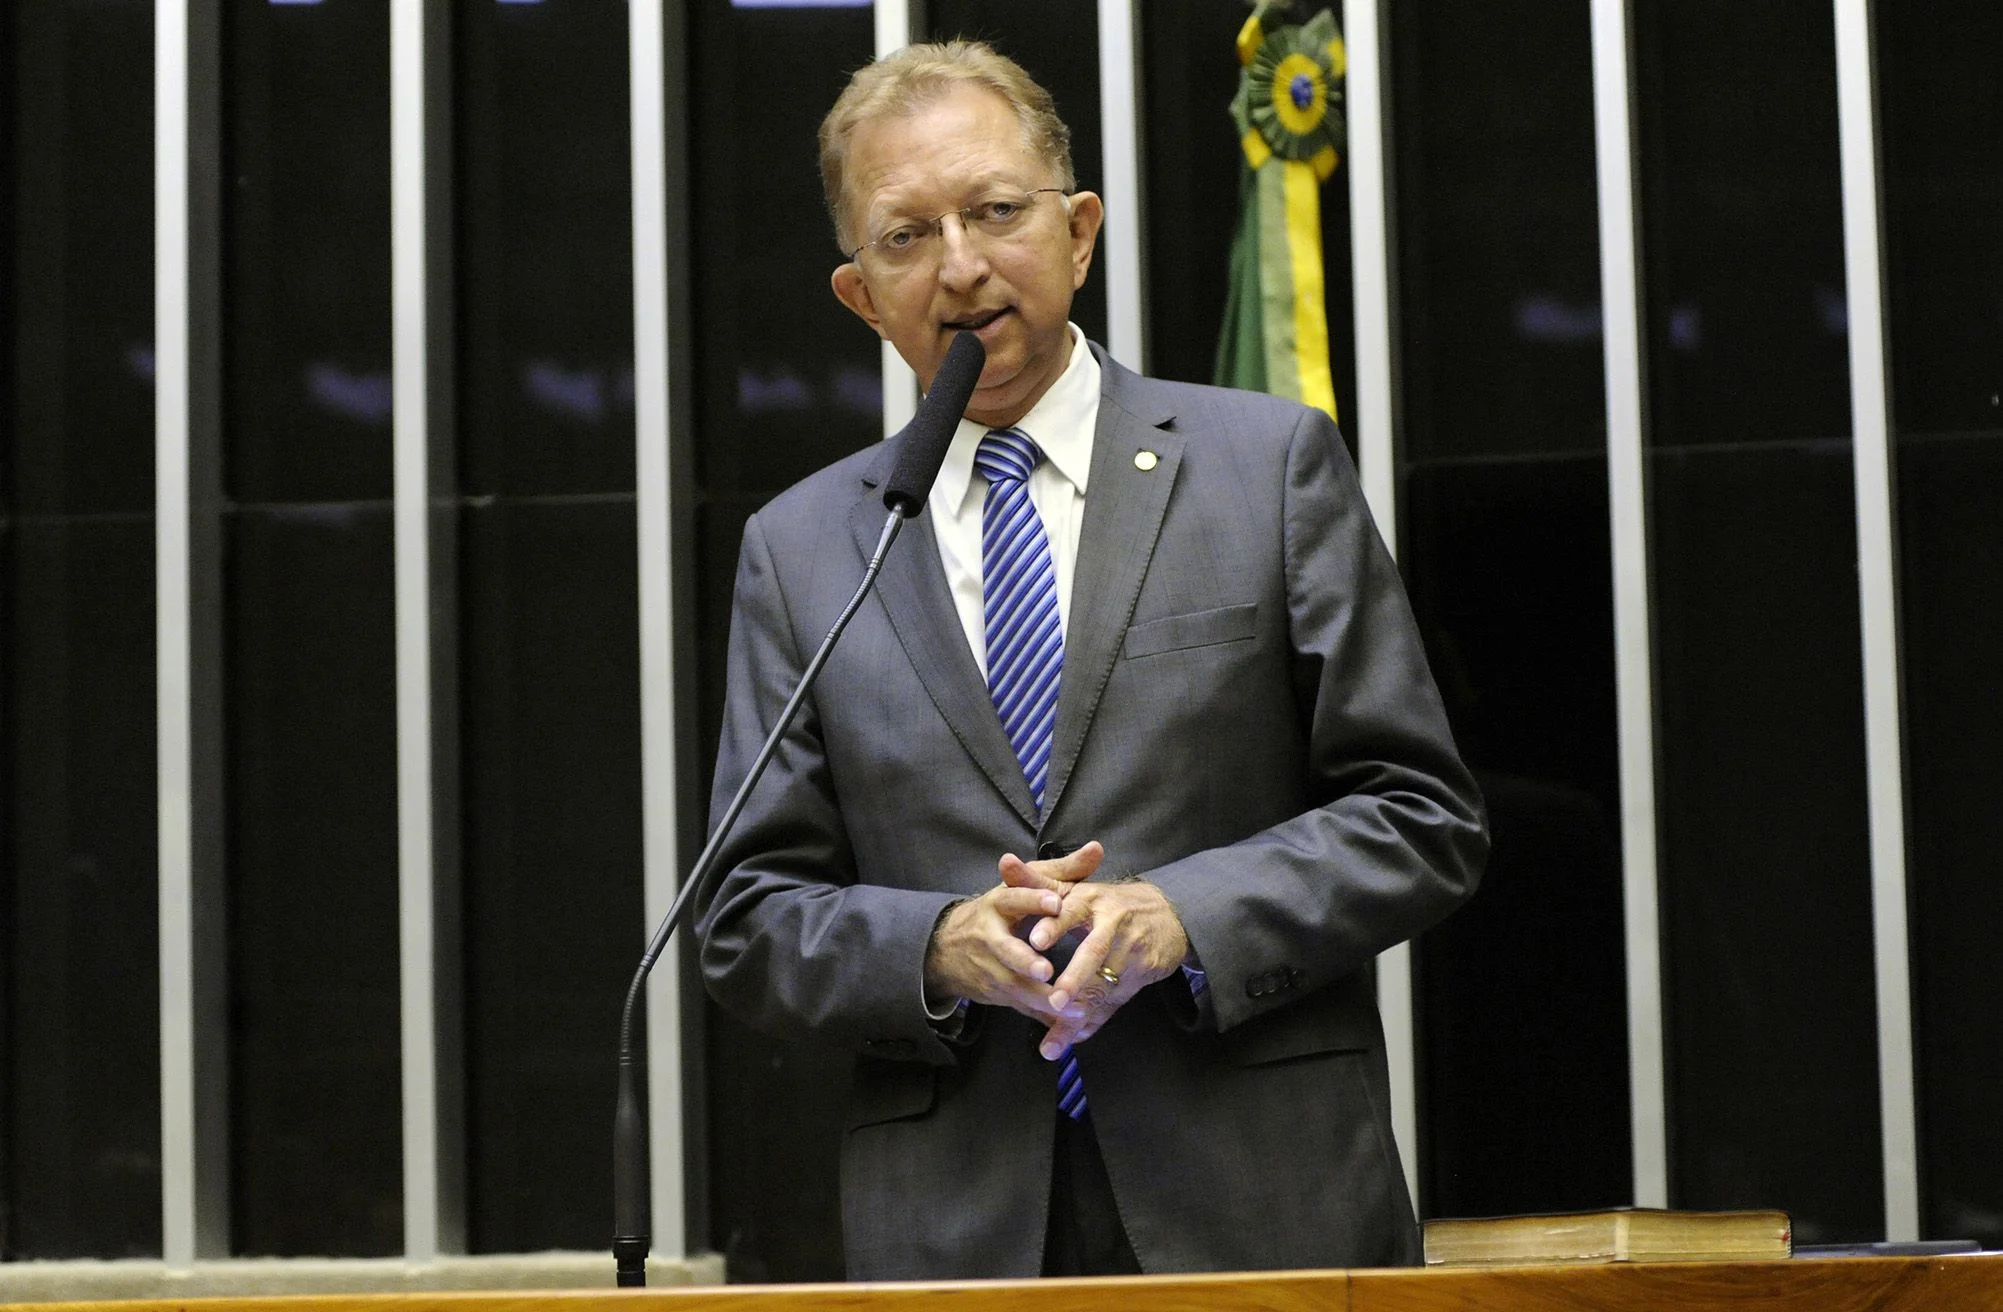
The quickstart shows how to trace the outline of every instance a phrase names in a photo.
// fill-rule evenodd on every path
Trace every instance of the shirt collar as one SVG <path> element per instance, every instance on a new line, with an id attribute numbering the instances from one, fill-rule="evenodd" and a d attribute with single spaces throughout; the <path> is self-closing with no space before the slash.
<path id="1" fill-rule="evenodd" d="M 1080 495 L 1086 494 L 1101 385 L 1101 369 L 1076 324 L 1067 324 L 1072 340 L 1072 351 L 1064 373 L 1014 427 L 1029 436 L 1043 452 L 1053 467 L 1075 486 Z M 935 485 L 948 505 L 961 505 L 973 476 L 973 460 L 980 441 L 990 430 L 989 426 L 961 419 Z"/>

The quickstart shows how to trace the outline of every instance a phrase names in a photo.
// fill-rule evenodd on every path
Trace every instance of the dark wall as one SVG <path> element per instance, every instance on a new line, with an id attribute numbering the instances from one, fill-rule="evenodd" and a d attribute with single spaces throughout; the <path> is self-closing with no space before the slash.
<path id="1" fill-rule="evenodd" d="M 144 1256 L 160 1251 L 154 642 L 152 170 L 152 9 L 136 3 L 11 5 L 0 11 L 0 311 L 0 651 L 0 1147 L 0 1257 Z"/>
<path id="2" fill-rule="evenodd" d="M 1415 4 L 1393 6 L 1387 36 L 1395 159 L 1402 414 L 1399 482 L 1401 562 L 1457 736 L 1488 800 L 1493 847 L 1483 884 L 1468 905 L 1415 944 L 1421 1110 L 1421 1212 L 1437 1216 L 1580 1209 L 1633 1201 L 1630 1161 L 1612 601 L 1588 5 L 1515 3 L 1453 10 Z"/>

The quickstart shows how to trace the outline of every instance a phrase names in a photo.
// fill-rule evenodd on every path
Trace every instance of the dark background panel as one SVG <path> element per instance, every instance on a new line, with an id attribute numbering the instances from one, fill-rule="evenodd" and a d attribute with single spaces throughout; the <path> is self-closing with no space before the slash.
<path id="1" fill-rule="evenodd" d="M 1988 1247 L 2003 1247 L 2003 1140 L 2003 1046 L 1995 1042 L 1994 999 L 2003 993 L 2003 882 L 1995 877 L 1995 854 L 2003 849 L 2003 750 L 2003 699 L 1994 695 L 1996 671 L 2003 666 L 2003 618 L 1985 601 L 2003 574 L 2003 433 L 1901 438 L 1898 464 L 1901 522 L 1909 864 L 1921 1137 L 1923 1234 L 1981 1239 Z"/>
<path id="2" fill-rule="evenodd" d="M 1482 885 L 1469 903 L 1417 942 L 1416 961 L 1423 1214 L 1463 1216 L 1571 1210 L 1632 1203 L 1612 609 L 1604 461 L 1577 459 L 1423 465 L 1408 473 L 1403 494 L 1404 564 L 1415 608 L 1460 747 L 1476 773 L 1489 810 L 1492 848 Z"/>
<path id="3" fill-rule="evenodd" d="M 1659 445 L 1777 442 L 1828 437 L 1850 431 L 1845 291 L 1832 6 L 1818 0 L 1783 0 L 1754 6 L 1720 0 L 1646 0 L 1634 6 L 1643 265 L 1646 285 L 1649 437 Z"/>
<path id="4" fill-rule="evenodd" d="M 0 588 L 0 717 L 7 749 L 0 759 L 6 820 L 0 833 L 0 1163 L 0 1258 L 56 1258 L 158 1255 L 161 1244 L 154 683 L 153 524 L 148 516 L 16 521 L 0 538 L 5 583 Z"/>
<path id="5" fill-rule="evenodd" d="M 400 1133 L 394 620 L 392 525 L 388 11 L 360 0 L 291 5 L 233 0 L 223 8 L 223 485 L 233 502 L 225 520 L 224 742 L 228 880 L 231 1245 L 239 1254 L 381 1256 L 400 1251 L 402 1240 Z"/>
<path id="6" fill-rule="evenodd" d="M 1693 1206 L 1773 1205 L 1790 1210 L 1799 1242 L 1883 1237 L 1857 581 L 1832 10 L 1808 0 L 1758 6 L 1642 0 L 1635 10 L 1650 429 L 1650 535 L 1656 669 L 1658 823 L 1666 1007 L 1671 1033 L 1672 1199 Z"/>
<path id="7" fill-rule="evenodd" d="M 384 1256 L 402 1251 L 402 1205 L 392 510 L 375 503 L 240 509 L 229 528 L 227 566 L 232 583 L 226 643 L 229 833 L 232 1246 L 240 1254 Z"/>
<path id="8" fill-rule="evenodd" d="M 1657 782 L 1673 1204 L 1703 1208 L 1770 1206 L 1790 1211 L 1798 1243 L 1884 1238 L 1852 476 L 1848 441 L 1664 452 L 1651 457 L 1657 684 Z"/>
<path id="9" fill-rule="evenodd" d="M 1992 1248 L 2003 1245 L 2003 1120 L 2003 1051 L 1994 1041 L 1994 998 L 2003 992 L 2003 904 L 1992 868 L 2003 841 L 2003 704 L 1992 692 L 2003 651 L 2003 629 L 1987 600 L 2003 570 L 2003 231 L 1993 220 L 2003 203 L 2003 177 L 1993 145 L 2003 134 L 2003 96 L 1991 71 L 2003 60 L 2003 9 L 1973 0 L 1924 5 L 1895 0 L 1876 6 L 1890 346 L 1896 438 L 1908 832 L 1920 1111 L 1923 1234 L 1976 1237 Z"/>
<path id="10" fill-rule="evenodd" d="M 1513 0 L 1455 7 L 1397 0 L 1390 6 L 1388 79 L 1395 147 L 1396 236 L 1405 457 L 1411 459 L 1600 452 L 1605 431 L 1589 15 L 1585 1 Z"/>
<path id="11" fill-rule="evenodd" d="M 1994 72 L 2003 53 L 2003 8 L 1983 0 L 1887 0 L 1872 7 L 1877 45 L 1890 361 L 1896 429 L 1913 434 L 1992 432 L 2003 426 L 2003 251 L 1994 217 L 2003 210 L 2003 174 L 1995 145 L 2003 136 L 2003 96 Z"/>
<path id="12" fill-rule="evenodd" d="M 0 482 L 8 509 L 25 514 L 151 512 L 153 499 L 152 394 L 153 366 L 152 11 L 141 1 L 10 4 L 0 14 L 0 66 L 5 68 L 0 127 L 6 265 L 0 272 L 6 310 L 0 317 L 0 344 L 6 351 L 6 440 L 0 447 Z"/>
<path id="13" fill-rule="evenodd" d="M 327 0 L 311 5 L 232 0 L 225 9 L 224 199 L 226 487 L 237 500 L 260 502 L 388 498 L 391 488 L 389 30 L 387 9 L 369 0 Z"/>
<path id="14" fill-rule="evenodd" d="M 828 279 L 843 258 L 832 231 L 819 178 L 816 130 L 853 69 L 869 61 L 874 47 L 871 11 L 851 8 L 738 9 L 721 0 L 691 4 L 690 65 L 693 297 L 697 496 L 762 492 L 761 501 L 829 463 L 879 439 L 882 424 L 881 357 L 878 337 L 834 298 Z M 701 562 L 698 571 L 734 568 L 735 543 L 723 563 Z"/>
<path id="15" fill-rule="evenodd" d="M 1400 561 L 1459 744 L 1489 802 L 1493 849 L 1482 886 L 1470 903 L 1415 944 L 1423 1214 L 1472 1215 L 1585 1208 L 1632 1202 L 1609 511 L 1605 454 L 1588 12 L 1586 4 L 1443 6 L 1393 4 L 1385 37 L 1394 62 L 1388 90 L 1397 164 L 1395 218 L 1402 383 Z"/>
<path id="16" fill-rule="evenodd" d="M 695 548 L 700 795 L 707 798 L 720 724 L 730 595 L 744 520 L 762 503 L 808 473 L 880 439 L 882 409 L 880 340 L 833 297 L 828 278 L 842 257 L 832 233 L 818 171 L 817 127 L 852 72 L 873 57 L 873 23 L 867 8 L 736 9 L 721 0 L 701 0 L 690 29 L 694 318 L 702 327 L 696 338 Z M 782 1045 L 750 1030 L 711 1004 L 704 1014 L 709 1126 L 710 1244 L 725 1256 L 731 1280 L 840 1280 L 843 1270 L 834 1166 L 850 1062 L 844 1054 Z"/>
<path id="17" fill-rule="evenodd" d="M 463 511 L 461 642 L 474 658 L 461 671 L 466 947 L 469 1244 L 477 1253 L 601 1248 L 607 1242 L 611 1185 L 608 1152 L 619 1007 L 642 943 L 639 699 L 635 506 L 629 496 L 480 503 Z"/>
<path id="18" fill-rule="evenodd" d="M 150 4 L 69 2 L 0 6 L 0 1238 L 0 1259 L 157 1256 L 161 1247 L 153 627 L 152 161 L 153 15 Z"/>
<path id="19" fill-rule="evenodd" d="M 1249 11 L 1240 5 L 1221 4 L 1163 4 L 1147 11 L 1138 27 L 1141 44 L 1142 184 L 1146 191 L 1146 303 L 1150 375 L 1202 383 L 1212 382 L 1228 282 L 1228 254 L 1235 229 L 1242 154 L 1229 108 L 1241 74 L 1234 41 Z M 1346 170 L 1339 169 L 1322 194 L 1329 201 L 1346 185 Z M 1347 251 L 1330 248 L 1324 240 L 1325 263 L 1347 267 Z M 1354 391 L 1338 390 L 1338 407 L 1349 430 L 1347 403 Z M 1330 309 L 1347 317 L 1347 307 L 1330 294 Z"/>
<path id="20" fill-rule="evenodd" d="M 526 5 L 462 0 L 454 8 L 461 486 L 467 493 L 514 495 L 631 491 L 634 477 L 634 397 L 627 13 L 624 6 L 566 0 Z"/>
<path id="21" fill-rule="evenodd" d="M 568 0 L 528 5 L 463 0 L 453 6 L 454 191 L 458 393 L 460 745 L 470 1246 L 479 1253 L 603 1247 L 609 1215 L 609 1120 L 619 1004 L 642 945 L 638 632 L 628 19 L 626 7 Z"/>
<path id="22" fill-rule="evenodd" d="M 1413 463 L 1406 475 L 1401 504 L 1403 571 L 1462 755 L 1484 767 L 1532 778 L 1560 780 L 1587 792 L 1600 809 L 1617 816 L 1620 804 L 1615 719 L 1613 599 L 1604 460 L 1584 456 L 1541 460 Z"/>
<path id="23" fill-rule="evenodd" d="M 930 0 L 925 9 L 929 40 L 944 41 L 960 38 L 983 40 L 1025 68 L 1054 97 L 1058 114 L 1070 129 L 1073 164 L 1079 189 L 1103 193 L 1102 141 L 1098 66 L 1099 50 L 1095 7 L 1066 0 Z M 1075 296 L 1071 317 L 1092 341 L 1105 342 L 1107 320 L 1104 262 L 1105 235 L 1102 229 L 1099 254 L 1086 281 Z M 819 107 L 822 114 L 832 103 L 832 97 Z"/>

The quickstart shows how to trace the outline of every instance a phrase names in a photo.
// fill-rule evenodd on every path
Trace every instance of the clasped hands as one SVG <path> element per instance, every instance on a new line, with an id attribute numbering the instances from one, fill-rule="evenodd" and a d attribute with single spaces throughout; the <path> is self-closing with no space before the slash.
<path id="1" fill-rule="evenodd" d="M 1145 987 L 1177 971 L 1190 950 L 1181 920 L 1160 888 L 1144 881 L 1087 882 L 1104 860 L 1104 847 L 1094 840 L 1065 857 L 1030 862 L 1008 853 L 998 863 L 1000 883 L 985 893 L 954 905 L 939 922 L 926 955 L 925 986 L 929 998 L 965 997 L 971 1001 L 1009 1007 L 1048 1026 L 1038 1051 L 1053 1061 L 1068 1047 L 1088 1039 L 1125 1003 Z M 1060 974 L 1045 954 L 1067 936 L 1082 931 L 1083 936 Z"/>

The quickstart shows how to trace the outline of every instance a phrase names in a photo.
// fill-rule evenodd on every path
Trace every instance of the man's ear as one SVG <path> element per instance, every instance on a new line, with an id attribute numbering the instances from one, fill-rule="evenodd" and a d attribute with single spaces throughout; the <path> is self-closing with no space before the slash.
<path id="1" fill-rule="evenodd" d="M 881 337 L 886 336 L 880 317 L 875 310 L 872 296 L 858 266 L 851 261 L 838 266 L 831 276 L 831 287 L 838 300 L 866 323 Z"/>
<path id="2" fill-rule="evenodd" d="M 1067 218 L 1074 271 L 1074 289 L 1082 287 L 1090 268 L 1097 236 L 1103 222 L 1103 205 L 1099 196 L 1089 191 L 1080 191 L 1070 195 Z"/>

